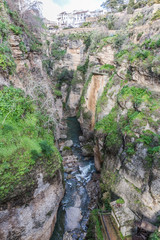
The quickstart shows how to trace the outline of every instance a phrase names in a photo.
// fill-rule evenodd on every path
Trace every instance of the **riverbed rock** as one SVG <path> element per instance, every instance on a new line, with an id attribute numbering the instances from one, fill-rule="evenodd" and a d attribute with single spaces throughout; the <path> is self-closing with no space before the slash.
<path id="1" fill-rule="evenodd" d="M 79 227 L 79 224 L 82 218 L 81 212 L 80 208 L 75 207 L 71 207 L 67 209 L 66 210 L 66 217 L 67 229 L 71 231 Z"/>
<path id="2" fill-rule="evenodd" d="M 85 142 L 86 140 L 84 136 L 79 136 L 79 141 L 81 142 Z"/>
<path id="3" fill-rule="evenodd" d="M 62 150 L 62 154 L 61 152 L 62 157 L 69 156 L 67 155 L 72 155 L 72 149 L 65 149 L 65 146 L 63 149 L 65 150 Z"/>
<path id="4" fill-rule="evenodd" d="M 70 174 L 67 175 L 67 180 L 72 179 L 74 177 Z"/>
<path id="5" fill-rule="evenodd" d="M 66 232 L 64 235 L 63 240 L 72 240 L 73 239 L 70 233 Z"/>
<path id="6" fill-rule="evenodd" d="M 90 157 L 94 156 L 93 147 L 93 143 L 89 143 L 87 144 L 82 146 L 82 155 L 85 157 Z"/>
<path id="7" fill-rule="evenodd" d="M 60 134 L 60 139 L 64 140 L 67 139 L 67 135 L 63 134 L 61 136 Z"/>
<path id="8" fill-rule="evenodd" d="M 64 144 L 64 146 L 68 147 L 72 147 L 73 145 L 73 141 L 71 140 L 67 140 Z"/>
<path id="9" fill-rule="evenodd" d="M 64 168 L 64 172 L 69 174 L 70 173 L 72 172 L 72 169 L 67 167 L 68 168 Z"/>

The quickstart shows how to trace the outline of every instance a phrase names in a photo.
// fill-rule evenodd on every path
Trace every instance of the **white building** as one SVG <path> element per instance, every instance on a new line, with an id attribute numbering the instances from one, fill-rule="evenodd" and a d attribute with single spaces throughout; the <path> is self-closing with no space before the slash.
<path id="1" fill-rule="evenodd" d="M 87 11 L 89 10 L 85 11 L 81 10 L 82 11 L 76 11 L 76 10 L 71 13 L 63 12 L 59 14 L 57 19 L 58 21 L 58 26 L 63 28 L 68 27 L 79 27 L 85 22 L 88 17 L 93 17 L 91 18 L 98 17 L 104 14 L 104 12 L 103 10 Z"/>
<path id="2" fill-rule="evenodd" d="M 78 27 L 83 23 L 85 22 L 87 17 L 88 17 L 89 11 L 74 11 L 73 14 L 73 20 L 74 18 L 73 23 L 73 27 Z"/>

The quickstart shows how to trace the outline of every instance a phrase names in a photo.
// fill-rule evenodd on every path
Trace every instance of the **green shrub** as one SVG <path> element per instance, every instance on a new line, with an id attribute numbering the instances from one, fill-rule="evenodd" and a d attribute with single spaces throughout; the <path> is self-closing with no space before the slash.
<path id="1" fill-rule="evenodd" d="M 124 204 L 126 202 L 121 198 L 120 198 L 116 200 L 116 203 L 119 204 Z"/>
<path id="2" fill-rule="evenodd" d="M 55 37 L 54 41 L 51 46 L 51 53 L 52 57 L 53 57 L 57 60 L 61 60 L 65 55 L 66 54 L 66 50 L 61 48 L 62 45 L 60 39 L 56 38 Z"/>
<path id="3" fill-rule="evenodd" d="M 58 90 L 54 89 L 54 95 L 57 97 L 62 97 L 62 94 L 60 90 Z"/>
<path id="4" fill-rule="evenodd" d="M 90 46 L 92 41 L 91 36 L 92 35 L 87 35 L 84 39 L 85 48 L 84 51 L 86 52 Z"/>
<path id="5" fill-rule="evenodd" d="M 83 73 L 84 74 L 86 74 L 88 67 L 89 62 L 89 58 L 87 58 L 84 64 L 85 65 L 79 65 L 77 68 L 77 70 Z"/>
<path id="6" fill-rule="evenodd" d="M 150 101 L 151 93 L 151 92 L 144 88 L 140 88 L 133 86 L 134 87 L 130 87 L 127 85 L 123 87 L 118 96 L 119 101 L 122 96 L 123 99 L 127 99 L 128 96 L 130 96 L 130 98 L 133 102 L 134 104 L 138 105 L 142 103 L 144 101 L 148 102 Z"/>
<path id="7" fill-rule="evenodd" d="M 116 107 L 111 110 L 111 111 L 108 115 L 98 122 L 97 121 L 96 125 L 94 129 L 104 131 L 102 132 L 106 134 L 105 144 L 108 151 L 112 151 L 113 149 L 113 153 L 116 154 L 119 149 L 119 148 L 122 143 L 122 141 L 118 126 L 117 119 L 117 109 Z"/>
<path id="8" fill-rule="evenodd" d="M 40 141 L 40 146 L 43 154 L 47 157 L 51 157 L 52 153 L 53 153 L 53 149 L 49 143 L 45 140 L 41 142 Z"/>
<path id="9" fill-rule="evenodd" d="M 120 49 L 121 48 L 123 44 L 125 39 L 126 39 L 126 36 L 124 35 L 117 35 L 114 39 L 114 46 L 116 49 Z"/>
<path id="10" fill-rule="evenodd" d="M 54 61 L 53 60 L 49 58 L 50 59 L 46 59 L 42 60 L 42 65 L 43 67 L 46 71 L 48 75 L 50 75 L 53 69 L 54 63 Z"/>
<path id="11" fill-rule="evenodd" d="M 115 58 L 120 58 L 124 55 L 128 54 L 129 52 L 129 51 L 125 49 L 126 50 L 122 50 L 118 52 L 115 56 L 117 57 Z"/>
<path id="12" fill-rule="evenodd" d="M 12 74 L 14 73 L 16 69 L 16 65 L 14 61 L 14 58 L 12 56 L 11 51 L 7 42 L 3 42 L 5 43 L 0 44 L 0 72 L 6 73 L 8 74 Z"/>
<path id="13" fill-rule="evenodd" d="M 90 22 L 84 22 L 81 26 L 81 28 L 86 27 L 90 27 L 92 23 Z"/>
<path id="14" fill-rule="evenodd" d="M 22 30 L 21 27 L 11 24 L 9 27 L 11 28 L 9 29 L 13 31 L 13 33 L 15 33 L 17 35 L 21 35 L 22 34 Z"/>
<path id="15" fill-rule="evenodd" d="M 18 89 L 4 87 L 0 92 L 0 167 L 0 203 L 5 203 L 11 199 L 9 198 L 15 198 L 20 200 L 21 196 L 26 197 L 30 194 L 36 186 L 37 182 L 36 175 L 37 168 L 43 170 L 44 176 L 44 180 L 52 178 L 57 170 L 61 168 L 61 157 L 53 142 L 53 132 L 49 128 L 45 129 L 43 126 L 42 118 L 46 120 L 46 116 L 36 110 L 36 106 L 33 104 L 33 100 L 28 97 L 26 97 L 22 91 Z"/>
<path id="16" fill-rule="evenodd" d="M 137 51 L 133 54 L 135 55 L 129 55 L 129 61 L 134 62 L 136 60 L 140 60 L 138 59 L 144 60 L 150 56 L 150 51 L 146 50 L 141 50 Z"/>
<path id="17" fill-rule="evenodd" d="M 134 145 L 133 143 L 128 143 L 126 146 L 127 150 L 126 148 L 126 153 L 130 156 L 134 155 L 135 154 L 135 150 Z"/>
<path id="18" fill-rule="evenodd" d="M 101 65 L 100 70 L 105 70 L 110 73 L 113 73 L 111 72 L 115 71 L 115 66 L 114 65 L 106 64 L 102 66 Z"/>
<path id="19" fill-rule="evenodd" d="M 41 156 L 42 158 L 42 154 L 40 153 L 36 150 L 31 150 L 31 158 L 35 161 L 37 161 Z"/>
<path id="20" fill-rule="evenodd" d="M 160 238 L 160 233 L 157 231 L 154 232 L 154 233 L 150 235 L 149 240 L 159 240 Z"/>
<path id="21" fill-rule="evenodd" d="M 110 211 L 110 213 L 112 209 L 110 203 L 108 199 L 105 199 L 104 203 L 105 207 L 105 210 Z"/>
<path id="22" fill-rule="evenodd" d="M 142 32 L 138 34 L 137 37 L 137 41 L 139 41 L 143 34 L 143 32 Z"/>
<path id="23" fill-rule="evenodd" d="M 146 40 L 142 43 L 141 47 L 144 47 L 146 49 L 155 49 L 160 47 L 160 39 L 156 40 L 146 39 L 148 40 Z"/>
<path id="24" fill-rule="evenodd" d="M 148 0 L 146 1 L 147 0 L 143 0 L 141 1 L 137 1 L 133 6 L 134 9 L 136 9 L 144 7 L 148 4 Z"/>
<path id="25" fill-rule="evenodd" d="M 53 49 L 52 51 L 52 55 L 56 60 L 60 60 L 65 56 L 66 52 L 66 50 L 58 49 Z"/>
<path id="26" fill-rule="evenodd" d="M 0 39 L 5 40 L 7 39 L 9 31 L 7 22 L 3 21 L 0 19 Z"/>
<path id="27" fill-rule="evenodd" d="M 27 53 L 27 49 L 25 44 L 22 40 L 19 44 L 19 46 L 20 50 L 24 53 Z"/>
<path id="28" fill-rule="evenodd" d="M 160 9 L 158 9 L 154 14 L 152 18 L 151 17 L 151 21 L 154 21 L 160 19 Z"/>
<path id="29" fill-rule="evenodd" d="M 115 23 L 114 22 L 115 20 L 113 15 L 109 15 L 107 18 L 107 26 L 109 30 L 113 30 L 114 29 L 114 25 Z"/>
<path id="30" fill-rule="evenodd" d="M 31 41 L 30 50 L 32 52 L 41 52 L 42 50 L 42 44 L 40 43 L 36 43 L 38 42 Z"/>

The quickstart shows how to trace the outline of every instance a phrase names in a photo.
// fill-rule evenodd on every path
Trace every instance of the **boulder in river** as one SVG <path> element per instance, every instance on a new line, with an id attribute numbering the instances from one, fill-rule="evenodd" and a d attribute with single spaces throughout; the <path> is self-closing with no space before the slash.
<path id="1" fill-rule="evenodd" d="M 70 233 L 66 232 L 64 235 L 63 240 L 72 240 L 73 239 Z"/>
<path id="2" fill-rule="evenodd" d="M 82 218 L 81 209 L 76 207 L 68 207 L 70 208 L 66 209 L 66 215 L 67 229 L 71 231 L 79 227 L 79 224 Z"/>
<path id="3" fill-rule="evenodd" d="M 72 147 L 73 145 L 73 141 L 71 140 L 67 140 L 64 144 L 64 146 L 68 147 Z"/>

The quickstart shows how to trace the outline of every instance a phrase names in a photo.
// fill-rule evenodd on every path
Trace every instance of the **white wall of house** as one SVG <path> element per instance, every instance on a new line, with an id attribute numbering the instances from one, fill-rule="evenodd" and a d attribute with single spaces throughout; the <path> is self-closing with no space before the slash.
<path id="1" fill-rule="evenodd" d="M 71 27 L 69 26 L 75 27 L 79 27 L 82 23 L 86 21 L 86 18 L 91 17 L 96 17 L 102 15 L 104 13 L 103 10 L 96 10 L 94 11 L 73 11 L 73 13 L 61 12 L 63 13 L 59 14 L 58 19 L 58 26 L 63 27 L 61 28 L 66 27 Z"/>

